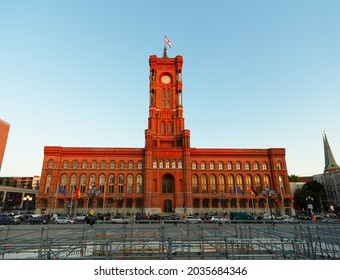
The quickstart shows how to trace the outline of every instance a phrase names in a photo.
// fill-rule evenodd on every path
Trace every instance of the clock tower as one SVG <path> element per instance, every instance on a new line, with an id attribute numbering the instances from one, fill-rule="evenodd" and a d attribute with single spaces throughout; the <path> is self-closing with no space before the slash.
<path id="1" fill-rule="evenodd" d="M 183 59 L 181 55 L 174 58 L 167 58 L 166 52 L 161 59 L 154 55 L 149 57 L 150 73 L 149 110 L 148 127 L 145 132 L 145 180 L 144 184 L 145 190 L 145 210 L 148 212 L 172 212 L 183 213 L 188 206 L 188 194 L 186 189 L 189 185 L 190 131 L 185 129 L 184 125 L 182 91 L 182 71 Z"/>

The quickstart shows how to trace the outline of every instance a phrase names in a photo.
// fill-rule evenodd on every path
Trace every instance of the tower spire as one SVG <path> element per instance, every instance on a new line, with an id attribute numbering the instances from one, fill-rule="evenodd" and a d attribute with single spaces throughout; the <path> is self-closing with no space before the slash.
<path id="1" fill-rule="evenodd" d="M 339 165 L 336 162 L 331 150 L 329 143 L 327 139 L 326 133 L 324 131 L 323 136 L 324 151 L 325 161 L 325 165 L 324 172 L 328 172 L 333 170 L 336 169 L 340 169 Z"/>

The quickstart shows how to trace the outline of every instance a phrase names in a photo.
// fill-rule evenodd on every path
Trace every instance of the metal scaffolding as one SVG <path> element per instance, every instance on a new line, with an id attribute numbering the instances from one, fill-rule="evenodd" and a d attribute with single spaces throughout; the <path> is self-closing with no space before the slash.
<path id="1" fill-rule="evenodd" d="M 85 225 L 80 227 L 61 230 L 47 226 L 38 226 L 30 228 L 4 227 L 0 227 L 0 259 L 30 259 L 49 260 L 62 259 L 73 260 L 118 259 L 129 260 L 152 259 L 191 259 L 195 260 L 206 259 L 214 260 L 219 259 L 233 259 L 237 260 L 244 259 L 254 260 L 285 259 L 340 259 L 340 227 L 333 225 L 296 225 L 284 230 L 277 226 L 269 225 L 258 226 L 250 225 L 232 225 L 228 228 L 224 228 L 213 225 L 206 226 L 189 224 L 178 227 L 167 226 L 163 224 L 141 225 L 129 224 L 114 227 L 107 225 Z"/>

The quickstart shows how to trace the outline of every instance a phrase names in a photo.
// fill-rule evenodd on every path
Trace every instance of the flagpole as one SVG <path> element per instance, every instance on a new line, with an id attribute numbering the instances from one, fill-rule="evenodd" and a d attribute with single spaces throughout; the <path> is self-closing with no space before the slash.
<path id="1" fill-rule="evenodd" d="M 70 216 L 72 216 L 72 212 L 73 200 L 74 191 L 74 187 L 72 184 L 71 191 L 71 196 L 70 211 Z"/>
<path id="2" fill-rule="evenodd" d="M 56 205 L 57 201 L 58 193 L 59 189 L 58 191 L 59 186 L 59 182 L 58 181 L 56 189 L 55 198 L 53 210 L 53 215 L 55 212 Z"/>
<path id="3" fill-rule="evenodd" d="M 237 210 L 239 208 L 238 205 L 239 207 L 238 200 L 238 188 L 237 190 L 238 186 L 236 183 L 235 187 L 236 197 L 236 206 Z"/>
<path id="4" fill-rule="evenodd" d="M 105 189 L 105 184 L 104 186 L 103 199 L 103 211 L 102 209 L 104 215 L 104 211 L 105 199 L 105 192 L 106 194 Z"/>

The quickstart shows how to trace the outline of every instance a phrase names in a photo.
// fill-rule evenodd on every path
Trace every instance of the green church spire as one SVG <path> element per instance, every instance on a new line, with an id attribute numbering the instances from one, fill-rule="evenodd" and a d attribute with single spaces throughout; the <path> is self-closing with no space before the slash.
<path id="1" fill-rule="evenodd" d="M 325 131 L 323 134 L 324 151 L 325 161 L 325 165 L 324 172 L 327 172 L 336 169 L 340 169 L 339 165 L 336 162 L 333 155 L 329 144 L 326 135 Z"/>

